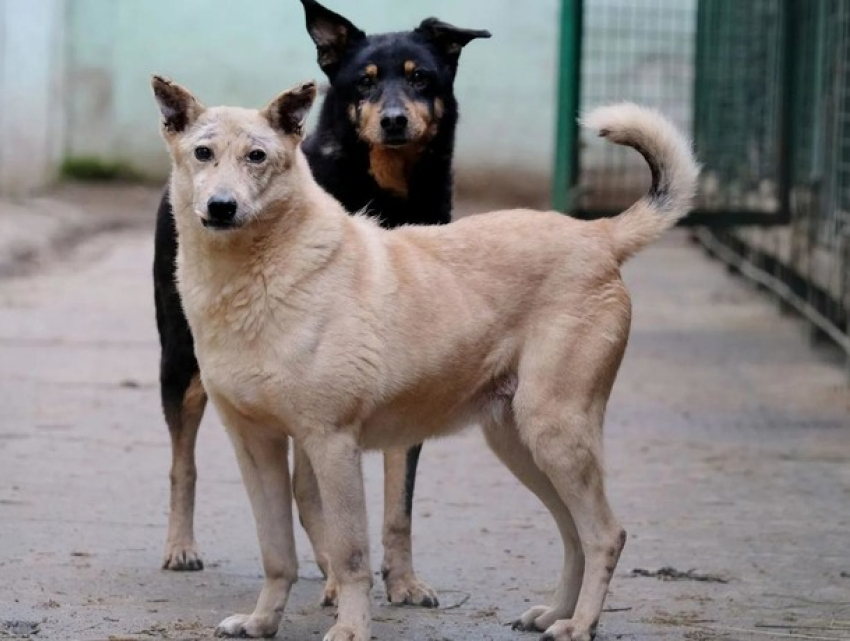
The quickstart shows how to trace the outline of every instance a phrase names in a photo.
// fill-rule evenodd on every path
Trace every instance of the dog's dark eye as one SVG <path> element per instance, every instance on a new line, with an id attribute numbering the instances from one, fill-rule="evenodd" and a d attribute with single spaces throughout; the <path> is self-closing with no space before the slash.
<path id="1" fill-rule="evenodd" d="M 357 81 L 356 85 L 359 91 L 364 93 L 368 93 L 375 86 L 375 82 L 374 78 L 368 75 L 362 75 Z"/>
<path id="2" fill-rule="evenodd" d="M 213 156 L 213 151 L 208 147 L 204 146 L 200 146 L 194 149 L 194 154 L 197 160 L 204 162 L 211 160 Z"/>
<path id="3" fill-rule="evenodd" d="M 428 74 L 424 71 L 420 69 L 416 69 L 410 76 L 409 80 L 411 84 L 417 87 L 423 87 L 427 85 L 429 79 Z"/>
<path id="4" fill-rule="evenodd" d="M 247 158 L 250 162 L 255 163 L 261 163 L 266 160 L 267 156 L 266 152 L 260 149 L 256 149 L 251 151 L 247 154 Z"/>

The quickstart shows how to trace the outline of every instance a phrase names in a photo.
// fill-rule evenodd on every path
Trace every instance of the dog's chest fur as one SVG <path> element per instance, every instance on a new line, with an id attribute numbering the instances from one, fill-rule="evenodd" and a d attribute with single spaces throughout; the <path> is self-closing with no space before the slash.
<path id="1" fill-rule="evenodd" d="M 423 150 L 417 145 L 399 149 L 377 146 L 370 149 L 369 158 L 369 172 L 376 182 L 378 186 L 392 194 L 407 198 L 409 193 L 409 182 L 418 159 Z"/>
<path id="2" fill-rule="evenodd" d="M 267 294 L 263 287 L 263 273 L 238 274 L 227 278 L 215 278 L 216 269 L 203 270 L 186 267 L 181 260 L 178 270 L 178 280 L 187 315 L 194 326 L 193 335 L 207 343 L 226 344 L 229 336 L 238 336 L 241 341 L 252 343 L 258 338 L 263 320 L 264 299 Z"/>
<path id="3" fill-rule="evenodd" d="M 195 340 L 195 347 L 205 387 L 212 397 L 225 398 L 241 414 L 254 416 L 267 413 L 273 404 L 270 389 L 276 389 L 278 394 L 287 377 L 286 367 L 299 361 L 294 353 L 272 367 L 257 356 L 273 359 L 280 349 L 280 338 L 270 336 L 268 327 L 279 324 L 286 326 L 285 307 L 278 304 L 270 306 L 269 301 L 280 297 L 275 282 L 258 266 L 244 265 L 239 269 L 225 262 L 189 260 L 181 252 L 178 262 L 178 285 L 186 314 Z M 297 328 L 293 327 L 293 334 L 297 334 Z"/>
<path id="4" fill-rule="evenodd" d="M 231 260 L 208 247 L 196 246 L 188 251 L 180 250 L 178 261 L 178 285 L 186 314 L 195 340 L 195 347 L 204 385 L 220 412 L 234 413 L 259 425 L 283 430 L 294 437 L 293 426 L 313 423 L 300 415 L 303 408 L 324 408 L 334 420 L 345 420 L 359 414 L 358 404 L 374 387 L 377 377 L 371 357 L 375 350 L 373 334 L 362 331 L 361 319 L 332 318 L 321 276 L 307 278 L 312 287 L 301 281 L 303 270 L 288 271 L 284 265 L 270 260 L 253 262 L 244 254 Z M 325 352 L 339 356 L 328 361 Z"/>

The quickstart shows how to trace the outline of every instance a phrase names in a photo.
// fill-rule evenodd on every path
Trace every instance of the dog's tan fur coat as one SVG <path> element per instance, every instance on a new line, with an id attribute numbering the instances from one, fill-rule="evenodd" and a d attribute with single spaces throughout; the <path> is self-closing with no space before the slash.
<path id="1" fill-rule="evenodd" d="M 157 79 L 153 84 L 164 113 L 175 106 L 199 113 L 182 131 L 163 131 L 174 159 L 171 193 L 179 236 L 178 285 L 194 338 L 204 385 L 233 439 L 255 515 L 267 579 L 254 614 L 229 617 L 219 628 L 220 635 L 274 635 L 296 573 L 290 502 L 280 498 L 290 491 L 285 458 L 287 436 L 301 446 L 315 473 L 327 525 L 326 546 L 339 586 L 339 617 L 325 640 L 368 640 L 370 570 L 359 450 L 412 444 L 479 422 L 496 454 L 546 504 L 558 524 L 566 551 L 562 577 L 551 605 L 532 608 L 517 621 L 517 628 L 545 630 L 551 640 L 589 641 L 626 535 L 611 513 L 603 489 L 601 420 L 627 343 L 631 302 L 620 275 L 620 264 L 688 211 L 698 170 L 685 140 L 662 116 L 630 104 L 604 108 L 591 115 L 589 124 L 613 141 L 639 148 L 653 167 L 653 191 L 623 214 L 610 220 L 583 223 L 552 212 L 506 211 L 467 218 L 447 226 L 385 230 L 365 216 L 351 216 L 316 184 L 298 147 L 300 125 L 316 89 L 308 84 L 283 94 L 261 112 L 219 107 L 204 110 L 183 88 Z M 225 190 L 240 203 L 233 231 L 211 231 L 201 226 L 206 199 Z M 194 161 L 190 152 L 202 139 L 217 155 L 215 167 Z M 259 143 L 269 156 L 262 168 L 245 164 L 244 155 Z"/>

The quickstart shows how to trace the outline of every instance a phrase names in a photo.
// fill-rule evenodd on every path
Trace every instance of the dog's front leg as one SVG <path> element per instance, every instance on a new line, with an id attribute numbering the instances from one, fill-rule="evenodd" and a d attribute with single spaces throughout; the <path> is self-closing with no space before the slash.
<path id="1" fill-rule="evenodd" d="M 319 487 L 326 525 L 325 542 L 332 571 L 338 583 L 338 611 L 337 622 L 324 637 L 324 641 L 370 641 L 370 607 L 369 594 L 372 582 L 370 565 L 367 521 L 361 464 L 361 453 L 353 433 L 349 429 L 313 429 L 301 443 L 312 464 Z"/>
<path id="2" fill-rule="evenodd" d="M 382 540 L 384 549 L 384 557 L 381 570 L 385 584 L 388 600 L 393 603 L 434 608 L 439 605 L 436 593 L 430 586 L 418 579 L 413 568 L 411 532 L 412 526 L 412 503 L 416 472 L 421 444 L 408 449 L 393 448 L 384 451 L 384 512 Z"/>
<path id="3" fill-rule="evenodd" d="M 287 601 L 291 586 L 297 581 L 297 563 L 292 520 L 292 505 L 290 479 L 287 455 L 288 439 L 284 436 L 272 438 L 257 435 L 248 427 L 237 426 L 222 413 L 235 450 L 255 518 L 265 576 L 264 585 L 252 615 L 237 614 L 224 619 L 216 630 L 216 636 L 233 637 L 273 637 L 277 632 Z"/>
<path id="4" fill-rule="evenodd" d="M 314 552 L 315 559 L 326 581 L 321 601 L 323 607 L 337 606 L 337 598 L 338 586 L 330 565 L 325 540 L 325 521 L 318 484 L 310 461 L 303 449 L 296 441 L 293 445 L 293 489 L 301 523 L 307 534 Z"/>

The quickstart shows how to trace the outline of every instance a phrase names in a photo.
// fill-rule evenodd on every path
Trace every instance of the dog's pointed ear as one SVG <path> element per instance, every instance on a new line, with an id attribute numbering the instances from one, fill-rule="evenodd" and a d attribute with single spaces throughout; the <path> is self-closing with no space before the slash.
<path id="1" fill-rule="evenodd" d="M 162 116 L 162 129 L 164 134 L 174 134 L 182 132 L 193 123 L 204 110 L 203 105 L 187 90 L 178 84 L 160 76 L 154 75 L 151 82 L 154 94 Z"/>
<path id="2" fill-rule="evenodd" d="M 315 100 L 317 93 L 316 82 L 311 80 L 300 84 L 282 93 L 269 103 L 262 111 L 263 116 L 267 119 L 272 127 L 288 135 L 302 136 L 304 123 Z"/>
<path id="3" fill-rule="evenodd" d="M 307 31 L 316 45 L 318 64 L 328 77 L 332 78 L 338 69 L 341 58 L 349 46 L 365 38 L 366 34 L 345 18 L 321 5 L 315 0 L 301 0 L 305 13 Z"/>
<path id="4" fill-rule="evenodd" d="M 491 33 L 486 30 L 477 30 L 460 28 L 431 17 L 422 21 L 415 31 L 432 42 L 455 64 L 459 58 L 462 48 L 474 39 L 491 37 Z"/>

